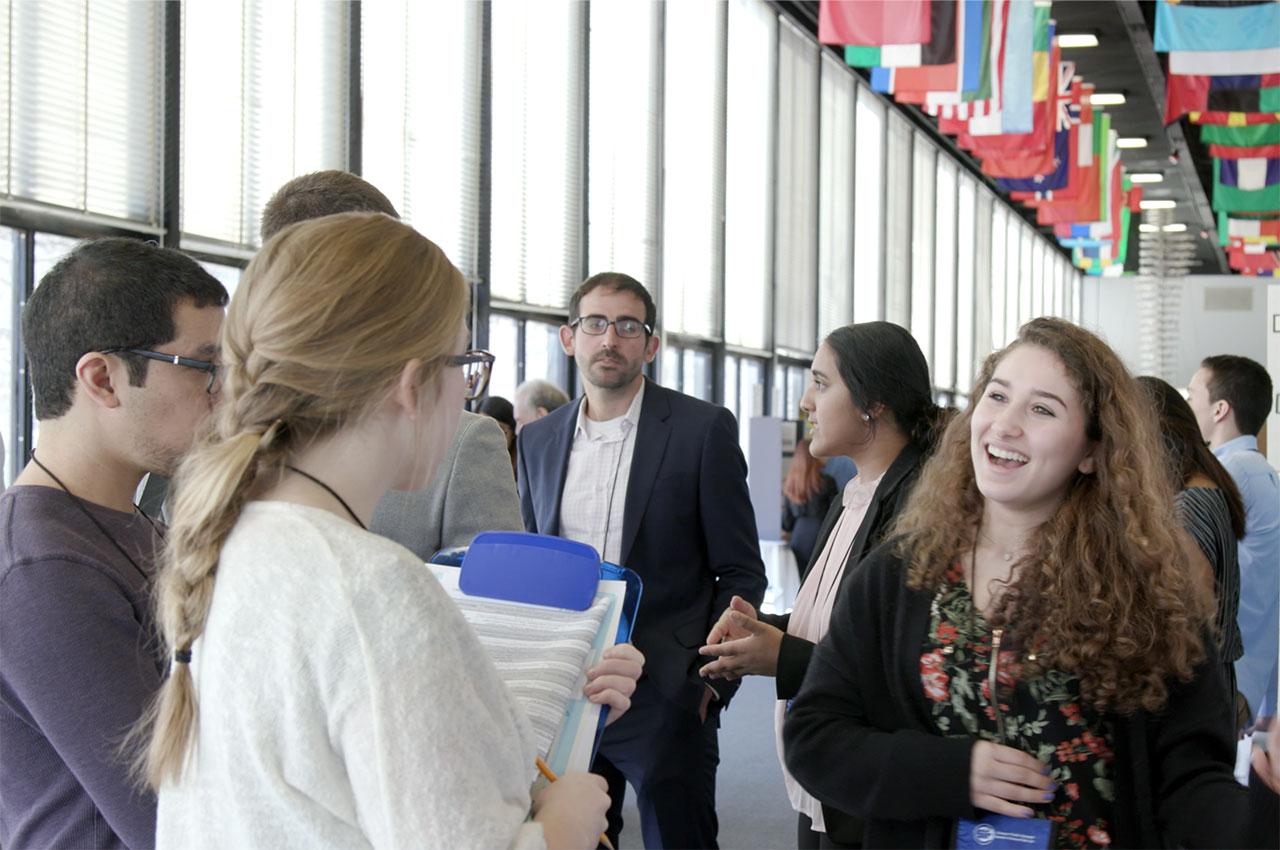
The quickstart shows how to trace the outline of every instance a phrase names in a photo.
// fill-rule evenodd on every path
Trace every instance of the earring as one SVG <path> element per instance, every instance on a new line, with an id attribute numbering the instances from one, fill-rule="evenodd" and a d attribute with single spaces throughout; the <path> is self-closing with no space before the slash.
<path id="1" fill-rule="evenodd" d="M 861 417 L 864 422 L 870 422 L 871 418 L 869 414 L 864 412 Z"/>

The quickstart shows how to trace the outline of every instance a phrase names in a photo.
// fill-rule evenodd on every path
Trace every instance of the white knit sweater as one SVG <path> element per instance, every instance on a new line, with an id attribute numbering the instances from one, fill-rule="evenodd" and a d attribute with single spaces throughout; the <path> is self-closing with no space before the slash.
<path id="1" fill-rule="evenodd" d="M 458 848 L 543 847 L 542 827 L 526 821 L 535 769 L 531 729 L 475 637 L 431 573 L 408 550 L 318 510 L 282 502 L 257 502 L 247 505 L 222 551 L 208 625 L 192 651 L 199 714 L 196 752 L 181 782 L 161 788 L 156 842 L 160 848 Z"/>

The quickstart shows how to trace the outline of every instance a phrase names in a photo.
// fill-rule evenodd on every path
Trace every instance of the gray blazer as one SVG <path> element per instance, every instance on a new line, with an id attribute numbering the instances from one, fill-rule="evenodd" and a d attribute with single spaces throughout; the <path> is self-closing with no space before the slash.
<path id="1" fill-rule="evenodd" d="M 513 471 L 503 432 L 495 421 L 463 410 L 455 437 L 431 484 L 425 489 L 411 492 L 388 491 L 377 504 L 370 525 L 371 530 L 403 545 L 425 560 L 442 549 L 469 545 L 477 533 L 490 530 L 524 531 Z"/>

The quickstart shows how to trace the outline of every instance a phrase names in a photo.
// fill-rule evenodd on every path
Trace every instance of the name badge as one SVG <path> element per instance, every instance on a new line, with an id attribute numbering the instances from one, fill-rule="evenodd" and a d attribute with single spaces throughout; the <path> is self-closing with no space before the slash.
<path id="1" fill-rule="evenodd" d="M 978 819 L 961 818 L 957 821 L 954 847 L 958 850 L 1049 850 L 1053 845 L 1055 823 L 1046 819 L 1032 818 L 1017 818 L 989 813 Z"/>

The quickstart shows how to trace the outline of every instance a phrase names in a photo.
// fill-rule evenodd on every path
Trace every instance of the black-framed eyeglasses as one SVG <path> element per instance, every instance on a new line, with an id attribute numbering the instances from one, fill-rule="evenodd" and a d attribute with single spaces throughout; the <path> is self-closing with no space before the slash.
<path id="1" fill-rule="evenodd" d="M 474 349 L 459 355 L 448 356 L 445 361 L 448 366 L 462 367 L 464 371 L 464 377 L 467 395 L 466 400 L 470 401 L 481 397 L 488 385 L 492 368 L 496 358 L 494 354 L 484 350 Z"/>
<path id="2" fill-rule="evenodd" d="M 579 328 L 585 333 L 591 335 L 601 335 L 605 334 L 609 326 L 613 324 L 616 334 L 621 338 L 636 338 L 642 335 L 651 335 L 653 330 L 651 326 L 639 319 L 631 317 L 621 317 L 612 321 L 602 315 L 588 315 L 576 319 L 568 325 L 572 328 Z"/>
<path id="3" fill-rule="evenodd" d="M 206 393 L 213 394 L 219 391 L 221 387 L 221 365 L 212 362 L 146 349 L 120 347 L 104 349 L 99 353 L 107 354 L 126 353 L 161 362 L 165 362 L 208 373 L 208 381 L 206 385 Z"/>

